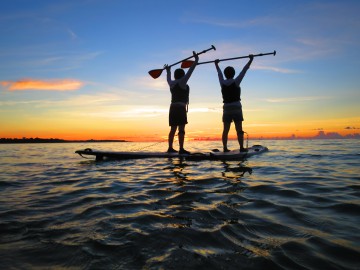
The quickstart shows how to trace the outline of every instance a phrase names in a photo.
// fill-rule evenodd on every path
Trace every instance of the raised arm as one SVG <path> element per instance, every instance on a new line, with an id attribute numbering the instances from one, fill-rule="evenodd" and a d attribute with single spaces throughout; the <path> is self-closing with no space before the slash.
<path id="1" fill-rule="evenodd" d="M 167 76 L 167 81 L 170 86 L 171 80 L 171 66 L 170 68 L 167 64 L 165 65 L 164 66 L 165 70 L 166 68 Z"/>
<path id="2" fill-rule="evenodd" d="M 218 59 L 217 59 L 214 61 L 216 69 L 218 73 L 218 76 L 220 84 L 221 85 L 224 80 L 222 71 L 221 70 L 219 66 L 219 64 L 220 60 Z"/>
<path id="3" fill-rule="evenodd" d="M 195 51 L 193 51 L 193 55 L 195 59 L 195 61 L 194 62 L 185 75 L 182 79 L 182 82 L 186 85 L 187 82 L 191 76 L 199 60 L 199 56 L 197 55 Z"/>
<path id="4" fill-rule="evenodd" d="M 254 56 L 251 53 L 249 56 L 249 60 L 247 64 L 245 65 L 240 73 L 235 79 L 235 81 L 237 85 L 241 85 L 240 84 L 246 73 L 253 61 Z"/>

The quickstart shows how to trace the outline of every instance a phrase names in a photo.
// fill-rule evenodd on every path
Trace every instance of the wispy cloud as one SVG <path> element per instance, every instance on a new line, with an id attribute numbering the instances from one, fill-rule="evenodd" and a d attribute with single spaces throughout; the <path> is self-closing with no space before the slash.
<path id="1" fill-rule="evenodd" d="M 169 87 L 166 80 L 166 74 L 162 74 L 163 77 L 162 78 L 154 79 L 149 76 L 146 76 L 132 77 L 128 79 L 128 82 L 135 86 L 142 88 L 150 89 L 158 91 L 162 91 L 170 89 L 169 88 Z M 166 73 L 165 70 L 164 73 Z"/>
<path id="2" fill-rule="evenodd" d="M 18 106 L 29 105 L 34 104 L 36 104 L 34 105 L 39 104 L 44 101 L 38 100 L 22 101 L 15 101 L 9 100 L 11 101 L 0 101 L 0 106 L 12 106 L 10 107 Z"/>
<path id="3" fill-rule="evenodd" d="M 93 117 L 107 118 L 111 119 L 138 118 L 142 119 L 156 117 L 168 114 L 168 109 L 166 108 L 154 107 L 150 107 L 146 108 L 138 108 L 124 109 L 118 108 L 118 110 L 116 111 L 108 111 L 104 110 L 99 112 L 94 112 L 84 113 L 85 115 Z"/>
<path id="4" fill-rule="evenodd" d="M 202 113 L 217 112 L 221 112 L 222 110 L 221 106 L 217 107 L 219 108 L 211 108 L 201 107 L 193 108 L 189 108 L 189 112 L 196 113 Z"/>
<path id="5" fill-rule="evenodd" d="M 107 110 L 105 109 L 101 111 L 95 112 L 91 112 L 85 113 L 87 116 L 104 118 L 115 119 L 128 119 L 126 118 L 138 119 L 151 118 L 163 116 L 167 116 L 169 112 L 168 107 L 154 106 L 140 107 L 130 108 L 122 106 L 122 107 L 113 108 L 113 110 Z M 223 110 L 220 108 L 205 108 L 200 107 L 196 108 L 190 108 L 188 113 L 199 113 L 220 112 Z"/>
<path id="6" fill-rule="evenodd" d="M 216 45 L 216 51 L 211 51 L 211 53 L 209 53 L 201 55 L 201 61 L 199 62 L 210 60 L 227 58 L 234 57 L 245 56 L 251 53 L 256 53 L 258 52 L 254 52 L 252 47 L 243 45 L 244 44 L 239 44 L 235 42 L 218 42 Z"/>
<path id="7" fill-rule="evenodd" d="M 98 93 L 100 94 L 92 95 L 81 95 L 74 97 L 72 97 L 69 99 L 61 101 L 50 101 L 49 100 L 48 105 L 54 106 L 53 105 L 61 106 L 78 107 L 83 107 L 90 106 L 91 109 L 92 108 L 96 105 L 99 109 L 102 106 L 108 107 L 111 106 L 118 106 L 119 103 L 125 99 L 125 98 L 120 95 L 122 94 L 116 94 Z"/>
<path id="8" fill-rule="evenodd" d="M 113 94 L 103 94 L 91 95 L 83 95 L 71 96 L 70 98 L 62 100 L 36 99 L 38 100 L 16 100 L 0 101 L 0 106 L 9 106 L 13 107 L 18 106 L 24 106 L 29 105 L 35 108 L 49 108 L 53 109 L 58 108 L 77 108 L 81 107 L 83 109 L 89 107 L 92 111 L 95 105 L 97 108 L 101 108 L 105 107 L 108 108 L 113 106 L 117 107 L 124 99 L 121 94 L 117 95 Z"/>
<path id="9" fill-rule="evenodd" d="M 280 126 L 283 124 L 279 123 L 273 122 L 275 123 L 254 123 L 250 124 L 252 123 L 247 124 L 248 127 L 267 127 L 276 126 Z"/>
<path id="10" fill-rule="evenodd" d="M 333 97 L 327 96 L 309 96 L 307 97 L 300 97 L 282 98 L 274 98 L 266 99 L 267 102 L 274 103 L 283 103 L 296 102 L 313 101 L 323 100 L 327 99 L 331 99 Z"/>
<path id="11" fill-rule="evenodd" d="M 253 47 L 249 46 L 245 46 L 234 42 L 223 42 L 216 45 L 217 50 L 205 55 L 201 56 L 202 61 L 207 61 L 209 60 L 220 59 L 238 57 L 246 56 L 251 53 L 254 54 L 268 53 L 272 53 L 272 51 L 257 51 Z M 300 73 L 300 71 L 292 69 L 283 68 L 274 66 L 265 65 L 261 65 L 257 64 L 258 59 L 257 57 L 255 62 L 250 69 L 257 70 L 266 70 L 279 73 L 293 74 L 294 73 Z M 243 58 L 245 59 L 233 60 L 226 62 L 219 62 L 223 65 L 229 64 L 237 61 L 241 61 L 245 64 L 248 60 L 248 58 Z M 267 56 L 261 57 L 261 62 L 268 61 L 272 61 L 278 58 L 273 58 L 272 54 Z"/>
<path id="12" fill-rule="evenodd" d="M 28 66 L 40 68 L 46 68 L 46 70 L 64 70 L 75 69 L 81 67 L 85 62 L 90 61 L 96 58 L 104 52 L 101 51 L 97 51 L 95 52 L 82 53 L 72 52 L 65 52 L 61 54 L 53 55 L 48 55 L 44 56 L 40 53 L 36 53 L 32 56 L 34 60 L 27 61 L 21 64 L 24 66 Z"/>
<path id="13" fill-rule="evenodd" d="M 247 27 L 263 25 L 265 26 L 271 24 L 273 24 L 277 19 L 274 17 L 264 16 L 266 17 L 260 17 L 249 20 L 226 20 L 214 18 L 201 17 L 197 16 L 190 16 L 186 18 L 185 17 L 184 21 L 188 22 L 204 24 L 212 25 L 221 27 L 234 28 L 243 28 Z"/>
<path id="14" fill-rule="evenodd" d="M 78 80 L 70 79 L 62 79 L 46 80 L 26 79 L 16 81 L 1 81 L 0 84 L 4 87 L 11 91 L 34 90 L 57 91 L 71 91 L 80 89 L 84 84 L 84 83 Z"/>
<path id="15" fill-rule="evenodd" d="M 67 29 L 67 31 L 73 41 L 74 40 L 78 38 L 79 37 L 75 34 L 76 33 L 71 30 L 72 29 Z"/>
<path id="16" fill-rule="evenodd" d="M 283 44 L 276 42 L 277 49 L 283 53 L 277 59 L 288 62 L 310 60 L 327 57 L 336 53 L 344 50 L 344 47 L 350 44 L 358 44 L 359 38 L 359 32 L 353 30 L 359 28 L 360 22 L 358 15 L 357 17 L 358 4 L 353 4 L 345 5 L 341 3 L 328 3 L 328 1 L 319 1 L 321 2 L 298 3 L 289 10 L 286 8 L 280 8 L 275 10 L 269 15 L 248 19 L 225 19 L 218 17 L 207 17 L 200 12 L 200 14 L 188 14 L 184 20 L 186 22 L 202 24 L 221 27 L 236 31 L 253 27 L 257 30 L 263 31 L 266 29 L 270 33 L 270 36 L 285 35 Z M 259 44 L 254 44 L 254 46 L 259 46 Z"/>
<path id="17" fill-rule="evenodd" d="M 104 53 L 103 51 L 82 52 L 74 51 L 65 51 L 59 50 L 55 53 L 49 51 L 48 45 L 44 44 L 38 46 L 26 45 L 20 48 L 16 47 L 4 51 L 0 51 L 0 56 L 5 60 L 0 63 L 0 68 L 7 69 L 7 70 L 13 68 L 18 72 L 21 68 L 34 71 L 55 71 L 59 72 L 59 71 L 76 69 L 84 66 L 85 63 L 93 60 Z"/>
<path id="18" fill-rule="evenodd" d="M 297 73 L 301 73 L 301 71 L 297 71 L 297 70 L 283 68 L 268 66 L 254 65 L 252 68 L 252 69 L 257 70 L 267 70 L 280 73 L 290 74 Z"/>

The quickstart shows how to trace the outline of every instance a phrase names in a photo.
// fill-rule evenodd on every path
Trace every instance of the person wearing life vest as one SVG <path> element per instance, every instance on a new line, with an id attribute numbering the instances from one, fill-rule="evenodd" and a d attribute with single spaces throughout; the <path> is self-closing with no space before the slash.
<path id="1" fill-rule="evenodd" d="M 168 137 L 168 148 L 167 152 L 172 153 L 187 154 L 191 153 L 184 149 L 185 125 L 188 123 L 187 118 L 187 109 L 189 101 L 189 95 L 190 89 L 187 83 L 193 72 L 199 60 L 199 57 L 194 51 L 193 54 L 195 61 L 186 73 L 183 69 L 176 69 L 174 72 L 174 80 L 171 79 L 171 70 L 169 66 L 165 65 L 167 73 L 167 81 L 169 85 L 171 94 L 171 103 L 169 111 L 169 121 L 170 131 Z M 180 147 L 179 152 L 174 149 L 173 146 L 174 137 L 177 129 L 180 131 L 178 131 L 179 147 Z"/>
<path id="2" fill-rule="evenodd" d="M 237 134 L 238 142 L 240 146 L 240 152 L 247 152 L 247 150 L 244 146 L 244 133 L 242 125 L 243 119 L 244 121 L 241 102 L 241 91 L 240 84 L 242 81 L 253 60 L 253 55 L 249 55 L 249 59 L 248 63 L 244 66 L 242 70 L 236 78 L 234 78 L 235 74 L 235 70 L 233 67 L 229 66 L 224 69 L 224 74 L 226 79 L 224 79 L 223 74 L 219 66 L 220 59 L 215 60 L 215 66 L 218 73 L 218 76 L 221 88 L 222 96 L 224 105 L 223 106 L 223 114 L 222 118 L 223 124 L 222 140 L 223 146 L 223 151 L 227 152 L 231 151 L 227 148 L 228 135 L 230 128 L 232 122 L 234 121 L 235 126 Z"/>

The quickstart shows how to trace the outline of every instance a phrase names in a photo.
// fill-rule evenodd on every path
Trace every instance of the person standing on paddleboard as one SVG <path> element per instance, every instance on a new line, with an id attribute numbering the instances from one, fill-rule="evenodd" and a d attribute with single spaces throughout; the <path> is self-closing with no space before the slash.
<path id="1" fill-rule="evenodd" d="M 168 148 L 167 152 L 172 153 L 178 152 L 173 148 L 173 143 L 176 130 L 179 129 L 178 134 L 179 144 L 180 148 L 179 150 L 179 154 L 187 154 L 191 153 L 184 149 L 185 127 L 187 123 L 187 109 L 189 101 L 189 93 L 190 89 L 187 83 L 193 72 L 199 60 L 199 56 L 193 51 L 193 57 L 196 59 L 192 65 L 186 73 L 182 68 L 174 70 L 174 80 L 171 80 L 171 71 L 169 66 L 165 66 L 167 73 L 167 81 L 169 85 L 171 93 L 171 103 L 169 111 L 169 121 L 170 131 L 168 137 Z"/>
<path id="2" fill-rule="evenodd" d="M 252 54 L 248 56 L 250 58 L 247 64 L 243 68 L 239 75 L 234 79 L 235 74 L 235 70 L 233 67 L 229 66 L 224 69 L 224 74 L 226 79 L 224 79 L 223 74 L 219 66 L 220 59 L 215 60 L 215 66 L 218 73 L 218 76 L 221 88 L 222 96 L 224 105 L 223 106 L 223 114 L 222 118 L 223 124 L 223 131 L 222 135 L 223 151 L 227 152 L 231 151 L 227 148 L 228 135 L 232 121 L 234 121 L 235 126 L 237 134 L 238 141 L 240 146 L 240 152 L 247 152 L 247 150 L 244 146 L 244 132 L 242 126 L 243 119 L 243 115 L 240 94 L 241 96 L 241 91 L 240 84 L 243 79 L 253 60 L 253 56 Z"/>

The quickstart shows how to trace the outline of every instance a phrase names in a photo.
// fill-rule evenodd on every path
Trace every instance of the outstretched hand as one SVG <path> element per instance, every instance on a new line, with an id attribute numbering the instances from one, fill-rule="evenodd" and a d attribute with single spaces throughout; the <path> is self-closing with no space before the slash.
<path id="1" fill-rule="evenodd" d="M 170 71 L 171 67 L 170 66 L 169 67 L 167 63 L 166 65 L 165 63 L 164 68 L 166 71 Z"/>
<path id="2" fill-rule="evenodd" d="M 252 54 L 250 54 L 249 57 L 252 62 L 254 58 L 254 55 Z"/>
<path id="3" fill-rule="evenodd" d="M 214 62 L 216 66 L 219 64 L 220 60 L 218 59 L 217 58 Z"/>

